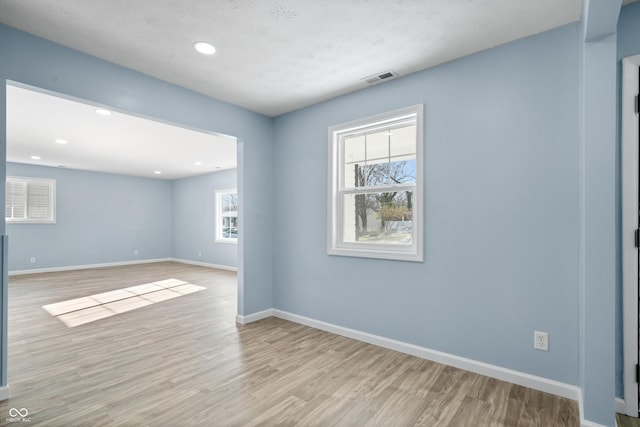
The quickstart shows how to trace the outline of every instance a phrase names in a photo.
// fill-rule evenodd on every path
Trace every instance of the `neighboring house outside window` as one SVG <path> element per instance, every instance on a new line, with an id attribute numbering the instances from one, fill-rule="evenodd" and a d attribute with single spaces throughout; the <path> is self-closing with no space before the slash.
<path id="1" fill-rule="evenodd" d="M 216 191 L 216 242 L 237 243 L 238 231 L 238 223 L 237 210 L 238 204 L 237 189 L 229 189 Z"/>
<path id="2" fill-rule="evenodd" d="M 55 195 L 56 181 L 52 179 L 48 179 L 8 176 L 6 183 L 5 217 L 6 223 L 56 223 Z"/>
<path id="3" fill-rule="evenodd" d="M 328 251 L 329 255 L 339 255 L 417 261 L 422 261 L 423 207 L 423 106 L 418 105 L 329 128 L 329 141 L 330 145 Z"/>

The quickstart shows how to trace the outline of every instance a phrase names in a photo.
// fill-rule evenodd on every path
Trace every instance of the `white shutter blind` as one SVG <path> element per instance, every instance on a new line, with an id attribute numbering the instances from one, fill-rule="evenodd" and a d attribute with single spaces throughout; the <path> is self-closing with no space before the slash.
<path id="1" fill-rule="evenodd" d="M 50 216 L 50 186 L 47 184 L 33 183 L 33 182 L 28 185 L 27 207 L 28 209 L 27 217 L 30 219 L 39 220 L 48 219 Z"/>
<path id="2" fill-rule="evenodd" d="M 26 182 L 12 181 L 8 180 L 6 186 L 6 219 L 26 219 L 27 204 L 26 193 L 27 186 Z"/>
<path id="3" fill-rule="evenodd" d="M 6 221 L 11 222 L 40 223 L 55 223 L 55 180 L 35 178 L 7 177 L 6 188 L 5 217 Z"/>

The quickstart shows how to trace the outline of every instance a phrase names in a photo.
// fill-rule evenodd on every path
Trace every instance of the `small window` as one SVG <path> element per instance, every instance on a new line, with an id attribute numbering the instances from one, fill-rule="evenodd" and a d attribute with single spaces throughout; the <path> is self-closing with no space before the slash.
<path id="1" fill-rule="evenodd" d="M 423 149 L 423 111 L 422 104 L 377 116 L 329 128 L 329 141 L 330 145 L 328 251 L 329 255 L 340 255 L 413 261 L 422 261 Z"/>
<path id="2" fill-rule="evenodd" d="M 49 179 L 14 177 L 7 177 L 6 188 L 6 197 L 5 216 L 6 222 L 15 223 L 55 223 L 55 191 L 56 181 Z"/>
<path id="3" fill-rule="evenodd" d="M 216 192 L 216 242 L 237 243 L 238 231 L 238 223 L 237 210 L 238 204 L 237 189 L 230 189 L 226 190 L 221 190 Z"/>

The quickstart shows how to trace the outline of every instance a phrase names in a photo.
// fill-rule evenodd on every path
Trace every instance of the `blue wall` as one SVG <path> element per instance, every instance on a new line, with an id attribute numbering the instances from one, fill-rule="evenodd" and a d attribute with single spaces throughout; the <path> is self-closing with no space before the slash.
<path id="1" fill-rule="evenodd" d="M 7 224 L 7 233 L 10 239 L 9 271 L 115 262 L 120 262 L 171 257 L 171 226 L 172 220 L 170 207 L 172 190 L 170 181 L 29 165 L 7 163 L 7 175 L 56 179 L 57 216 L 55 224 Z M 36 257 L 36 264 L 30 264 L 30 257 Z M 134 250 L 138 250 L 138 256 L 134 255 Z"/>
<path id="2" fill-rule="evenodd" d="M 579 336 L 579 105 L 579 26 L 573 24 L 277 118 L 275 127 L 276 245 L 274 301 L 276 308 L 332 323 L 571 384 L 578 384 Z M 417 103 L 425 104 L 425 263 L 411 263 L 330 256 L 326 255 L 327 189 L 327 127 Z M 533 350 L 533 329 L 550 332 L 550 352 Z"/>
<path id="3" fill-rule="evenodd" d="M 172 181 L 173 195 L 172 201 L 173 221 L 172 234 L 173 238 L 172 255 L 175 258 L 232 267 L 237 267 L 237 243 L 215 243 L 215 190 L 237 188 L 236 169 Z"/>
<path id="4" fill-rule="evenodd" d="M 9 271 L 13 271 L 159 259 L 173 258 L 237 268 L 237 244 L 215 243 L 215 190 L 235 188 L 237 184 L 235 169 L 172 181 L 11 163 L 7 163 L 7 175 L 56 179 L 57 183 L 57 220 L 55 224 L 7 224 L 7 233 L 10 237 Z M 36 264 L 29 263 L 31 256 L 36 258 Z"/>
<path id="5" fill-rule="evenodd" d="M 617 54 L 618 64 L 625 57 L 632 56 L 640 53 L 640 3 L 635 3 L 622 8 L 618 24 Z M 623 292 L 621 262 L 619 262 L 616 284 L 616 344 L 615 348 L 616 354 L 616 397 L 624 398 L 623 361 L 623 304 L 622 300 L 623 296 Z M 621 218 L 621 195 L 618 191 L 618 201 L 617 206 L 619 211 L 618 218 Z M 620 250 L 622 243 L 621 231 L 618 229 L 618 250 Z M 618 81 L 621 81 L 621 67 L 619 67 L 619 77 Z M 618 159 L 617 166 L 620 171 L 620 159 Z M 618 184 L 620 179 L 618 175 Z"/>

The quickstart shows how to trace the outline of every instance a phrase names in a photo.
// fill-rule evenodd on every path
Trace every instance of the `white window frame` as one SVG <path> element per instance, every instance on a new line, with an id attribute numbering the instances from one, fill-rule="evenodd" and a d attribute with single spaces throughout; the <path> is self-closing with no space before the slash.
<path id="1" fill-rule="evenodd" d="M 347 256 L 423 262 L 423 183 L 424 171 L 423 148 L 424 144 L 423 117 L 423 105 L 419 104 L 389 112 L 339 125 L 329 127 L 329 164 L 328 176 L 329 180 L 328 203 L 328 244 L 327 251 L 329 255 Z M 416 130 L 416 180 L 413 192 L 412 241 L 411 245 L 361 243 L 344 241 L 343 234 L 343 217 L 342 196 L 348 194 L 362 193 L 362 189 L 346 189 L 342 188 L 344 180 L 342 176 L 344 169 L 344 153 L 342 140 L 346 136 L 356 133 L 363 132 L 368 128 L 385 128 L 385 124 L 391 127 L 399 120 L 415 118 Z M 376 186 L 374 192 L 386 191 L 397 188 L 394 184 L 386 186 Z"/>
<path id="2" fill-rule="evenodd" d="M 226 243 L 237 244 L 239 238 L 224 237 L 223 233 L 222 224 L 223 215 L 222 208 L 222 199 L 224 195 L 237 195 L 237 188 L 230 189 L 216 190 L 216 222 L 215 226 L 216 234 L 215 241 L 218 243 Z"/>
<path id="3" fill-rule="evenodd" d="M 56 224 L 56 180 L 52 179 L 12 176 L 7 176 L 7 180 L 5 186 L 10 182 L 26 184 L 25 205 L 25 217 L 16 217 L 8 216 L 9 212 L 5 212 L 5 219 L 6 223 L 19 224 Z M 29 217 L 29 203 L 28 188 L 32 185 L 46 185 L 49 189 L 48 210 L 48 214 L 46 218 L 35 218 Z M 8 197 L 7 193 L 4 197 Z M 5 207 L 7 201 L 5 199 Z"/>

